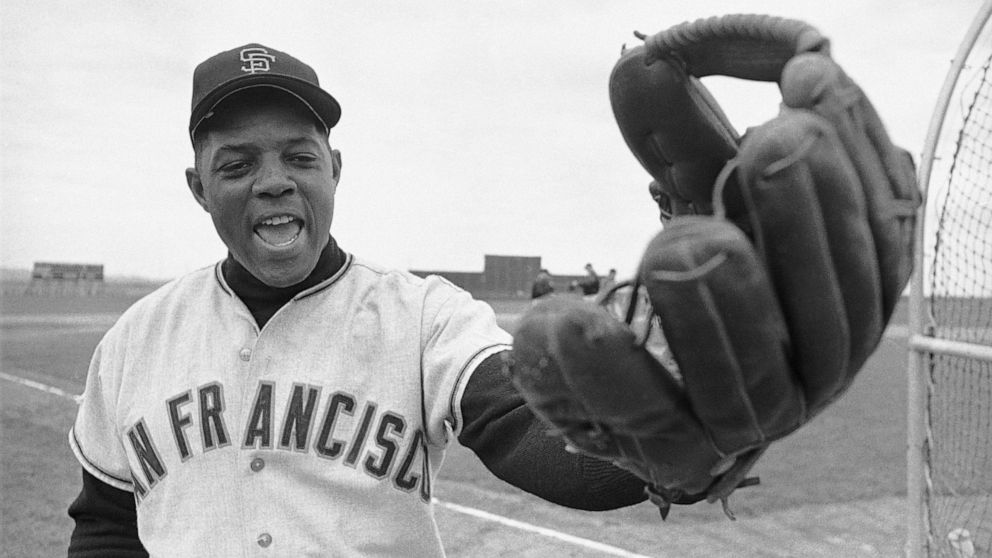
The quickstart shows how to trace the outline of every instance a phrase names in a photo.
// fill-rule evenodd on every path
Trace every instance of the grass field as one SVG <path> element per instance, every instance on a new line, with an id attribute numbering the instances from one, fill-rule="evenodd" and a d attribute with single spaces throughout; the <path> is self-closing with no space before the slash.
<path id="1" fill-rule="evenodd" d="M 902 552 L 905 479 L 905 337 L 897 334 L 887 337 L 846 396 L 797 434 L 772 446 L 755 470 L 763 484 L 737 492 L 730 501 L 739 521 L 729 523 L 717 504 L 677 508 L 663 524 L 654 507 L 647 503 L 622 510 L 594 513 L 558 508 L 513 488 L 489 474 L 469 450 L 452 448 L 435 491 L 438 520 L 449 556 L 579 556 L 900 556 Z M 81 393 L 90 353 L 114 318 L 135 299 L 135 293 L 84 298 L 21 296 L 15 289 L 5 289 L 0 308 L 0 517 L 5 557 L 44 557 L 64 555 L 71 524 L 64 511 L 79 487 L 79 469 L 65 439 L 77 407 L 71 396 Z M 522 306 L 520 302 L 492 302 L 507 328 Z"/>

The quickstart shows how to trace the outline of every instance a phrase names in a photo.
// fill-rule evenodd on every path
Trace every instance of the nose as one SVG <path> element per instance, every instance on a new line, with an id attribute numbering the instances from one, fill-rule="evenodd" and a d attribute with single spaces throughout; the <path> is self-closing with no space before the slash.
<path id="1" fill-rule="evenodd" d="M 284 164 L 280 161 L 263 161 L 261 171 L 253 186 L 254 194 L 265 197 L 278 197 L 289 194 L 295 191 L 296 185 Z"/>

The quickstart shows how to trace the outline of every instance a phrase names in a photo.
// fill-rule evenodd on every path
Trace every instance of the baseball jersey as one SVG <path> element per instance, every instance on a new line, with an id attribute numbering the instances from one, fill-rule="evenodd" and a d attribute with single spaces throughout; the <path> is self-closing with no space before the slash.
<path id="1" fill-rule="evenodd" d="M 328 279 L 297 294 L 259 329 L 247 308 L 225 282 L 220 264 L 180 277 L 138 302 L 109 330 L 94 352 L 82 404 L 69 437 L 74 454 L 89 473 L 111 486 L 135 493 L 140 538 L 150 556 L 444 556 L 431 507 L 431 487 L 443 460 L 445 447 L 462 429 L 460 397 L 472 372 L 485 358 L 510 347 L 510 335 L 498 327 L 492 309 L 440 277 L 420 278 L 405 272 L 387 270 L 349 255 L 340 270 Z"/>

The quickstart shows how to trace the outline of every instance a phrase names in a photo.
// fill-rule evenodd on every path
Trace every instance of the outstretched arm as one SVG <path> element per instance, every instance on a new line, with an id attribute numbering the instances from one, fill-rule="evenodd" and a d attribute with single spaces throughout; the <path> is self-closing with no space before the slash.
<path id="1" fill-rule="evenodd" d="M 465 424 L 458 439 L 461 444 L 473 450 L 487 468 L 499 478 L 521 489 L 554 503 L 572 508 L 594 511 L 615 509 L 632 505 L 645 500 L 645 483 L 634 475 L 605 461 L 584 455 L 566 452 L 562 438 L 547 435 L 547 428 L 526 405 L 502 369 L 501 355 L 496 354 L 483 361 L 468 382 L 461 404 Z"/>

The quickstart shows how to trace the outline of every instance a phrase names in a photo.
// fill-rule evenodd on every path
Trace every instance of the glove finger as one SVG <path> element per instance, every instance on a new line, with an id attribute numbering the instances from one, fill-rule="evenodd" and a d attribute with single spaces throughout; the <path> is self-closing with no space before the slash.
<path id="1" fill-rule="evenodd" d="M 574 298 L 561 297 L 541 302 L 530 309 L 521 319 L 515 332 L 510 371 L 512 380 L 535 413 L 558 431 L 578 450 L 618 463 L 651 483 L 675 484 L 702 491 L 713 481 L 708 471 L 720 460 L 720 455 L 711 447 L 680 386 L 646 350 L 634 342 L 634 334 L 600 306 Z"/>
<path id="2" fill-rule="evenodd" d="M 698 79 L 688 75 L 676 59 L 651 58 L 642 45 L 625 51 L 614 67 L 609 80 L 609 94 L 614 115 L 624 138 L 636 158 L 660 185 L 660 189 L 673 198 L 676 211 L 704 214 L 712 213 L 712 189 L 715 179 L 726 162 L 736 154 L 738 137 L 736 130 L 708 91 Z"/>
<path id="3" fill-rule="evenodd" d="M 748 132 L 736 163 L 735 177 L 720 192 L 728 219 L 746 221 L 766 265 L 786 319 L 795 352 L 794 365 L 802 380 L 812 412 L 843 391 L 876 346 L 883 330 L 881 293 L 874 241 L 868 222 L 867 209 L 858 176 L 830 125 L 810 112 L 786 110 L 777 118 Z"/>
<path id="4" fill-rule="evenodd" d="M 893 145 L 875 109 L 861 89 L 850 79 L 836 63 L 823 55 L 807 54 L 795 58 L 785 66 L 782 76 L 783 101 L 787 106 L 809 109 L 827 120 L 836 132 L 856 170 L 865 193 L 870 223 L 881 271 L 881 284 L 883 291 L 883 318 L 888 320 L 910 276 L 912 267 L 913 218 L 920 201 L 911 155 Z"/>
<path id="5" fill-rule="evenodd" d="M 693 409 L 718 449 L 726 456 L 752 448 L 791 432 L 805 420 L 806 412 L 802 390 L 791 371 L 789 340 L 784 321 L 762 264 L 749 241 L 737 227 L 726 221 L 708 217 L 676 217 L 649 244 L 639 271 L 674 357 L 684 378 L 684 384 Z"/>

